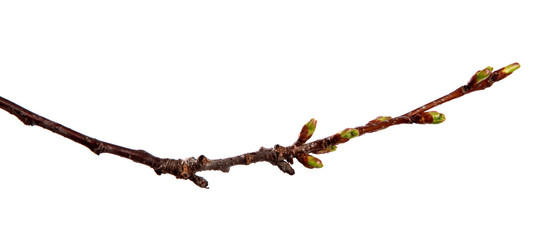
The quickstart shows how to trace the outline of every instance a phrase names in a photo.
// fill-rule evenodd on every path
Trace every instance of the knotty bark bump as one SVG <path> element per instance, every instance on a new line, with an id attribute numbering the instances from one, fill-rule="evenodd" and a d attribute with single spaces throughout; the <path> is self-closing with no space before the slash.
<path id="1" fill-rule="evenodd" d="M 87 136 L 32 112 L 0 96 L 0 108 L 15 116 L 25 124 L 30 126 L 37 125 L 74 141 L 88 148 L 96 154 L 109 153 L 149 166 L 158 174 L 170 174 L 179 179 L 190 180 L 198 186 L 204 188 L 208 188 L 208 182 L 204 178 L 197 175 L 198 172 L 212 170 L 228 172 L 232 166 L 241 165 L 247 165 L 259 162 L 268 162 L 277 167 L 283 172 L 293 176 L 295 172 L 291 165 L 295 158 L 307 168 L 320 168 L 324 166 L 321 160 L 310 154 L 325 154 L 335 151 L 339 145 L 359 136 L 377 131 L 394 125 L 415 123 L 420 124 L 437 124 L 445 121 L 445 116 L 441 113 L 429 110 L 437 106 L 472 92 L 486 89 L 495 83 L 507 77 L 520 67 L 517 62 L 495 71 L 490 67 L 477 71 L 466 85 L 460 87 L 446 95 L 398 117 L 381 116 L 370 121 L 365 125 L 353 128 L 346 128 L 340 132 L 325 138 L 307 143 L 314 133 L 318 123 L 314 118 L 303 126 L 295 143 L 289 146 L 276 145 L 272 148 L 261 147 L 258 151 L 220 159 L 208 159 L 204 154 L 197 158 L 191 157 L 183 159 L 159 158 L 143 150 L 135 150 L 109 143 Z"/>

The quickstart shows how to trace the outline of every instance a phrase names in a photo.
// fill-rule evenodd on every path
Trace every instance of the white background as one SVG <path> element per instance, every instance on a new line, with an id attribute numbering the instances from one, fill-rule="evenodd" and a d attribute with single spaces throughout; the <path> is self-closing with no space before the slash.
<path id="1" fill-rule="evenodd" d="M 0 239 L 149 239 L 153 238 L 242 239 L 550 239 L 550 166 L 548 150 L 548 57 L 550 53 L 548 30 L 550 19 L 545 1 L 296 1 L 4 1 L 0 2 L 0 95 L 48 118 L 96 138 L 135 149 L 144 149 L 160 157 L 184 158 L 203 154 L 210 158 L 227 157 L 279 144 L 288 145 L 294 141 L 302 125 L 314 116 L 319 121 L 314 139 L 328 136 L 344 128 L 359 126 L 380 115 L 397 116 L 464 85 L 474 72 L 489 65 L 498 68 L 517 61 L 523 65 L 515 74 L 484 91 L 475 93 L 436 108 L 447 115 L 447 121 L 439 125 L 402 125 L 352 140 L 333 153 L 320 156 L 326 167 L 312 171 L 295 164 L 296 175 L 288 176 L 266 163 L 231 168 L 231 173 L 200 172 L 210 183 L 209 191 L 168 175 L 158 176 L 149 168 L 113 155 L 96 156 L 86 148 L 38 127 L 28 127 L 6 112 L 0 111 Z"/>

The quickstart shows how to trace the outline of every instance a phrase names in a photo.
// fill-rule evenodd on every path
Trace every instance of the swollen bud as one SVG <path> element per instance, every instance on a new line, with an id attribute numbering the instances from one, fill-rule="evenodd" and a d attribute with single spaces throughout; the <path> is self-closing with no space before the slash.
<path id="1" fill-rule="evenodd" d="M 359 136 L 359 131 L 356 129 L 350 128 L 348 128 L 340 132 L 340 137 L 345 139 L 349 139 L 353 138 L 357 136 Z"/>
<path id="2" fill-rule="evenodd" d="M 307 136 L 308 138 L 312 136 L 316 128 L 317 121 L 316 120 L 312 118 L 309 122 L 304 125 L 305 128 L 307 128 Z"/>
<path id="3" fill-rule="evenodd" d="M 356 129 L 352 128 L 348 128 L 336 134 L 332 136 L 331 135 L 331 139 L 332 143 L 339 144 L 349 141 L 349 139 L 359 136 L 359 131 Z"/>
<path id="4" fill-rule="evenodd" d="M 367 125 L 369 125 L 383 122 L 391 119 L 391 117 L 389 116 L 380 116 L 368 122 Z"/>
<path id="5" fill-rule="evenodd" d="M 325 149 L 314 152 L 316 154 L 322 154 L 329 153 L 335 151 L 336 151 L 337 147 L 336 145 L 331 145 L 326 148 Z"/>
<path id="6" fill-rule="evenodd" d="M 478 83 L 482 81 L 487 79 L 491 74 L 493 70 L 494 69 L 490 66 L 488 66 L 488 67 L 484 69 L 477 72 L 476 75 L 476 83 Z"/>
<path id="7" fill-rule="evenodd" d="M 520 68 L 520 64 L 518 63 L 513 63 L 494 72 L 498 74 L 492 78 L 494 79 L 491 79 L 495 82 L 499 81 L 505 78 L 511 74 L 515 71 Z"/>
<path id="8" fill-rule="evenodd" d="M 438 124 L 444 122 L 446 118 L 444 114 L 434 111 L 430 111 L 428 112 L 423 112 L 413 116 L 412 119 L 414 123 L 425 124 Z"/>
<path id="9" fill-rule="evenodd" d="M 427 112 L 432 116 L 433 120 L 432 124 L 433 123 L 434 124 L 438 124 L 444 122 L 446 119 L 444 114 L 434 111 L 429 111 L 431 112 Z"/>
<path id="10" fill-rule="evenodd" d="M 313 134 L 316 128 L 317 121 L 313 118 L 303 126 L 298 139 L 295 144 L 297 145 L 301 145 L 305 143 L 306 141 L 310 139 L 310 138 Z"/>
<path id="11" fill-rule="evenodd" d="M 514 63 L 512 64 L 511 64 L 505 67 L 501 70 L 502 72 L 508 75 L 512 73 L 516 70 L 520 68 L 520 64 L 518 63 Z"/>
<path id="12" fill-rule="evenodd" d="M 322 168 L 323 166 L 323 164 L 321 160 L 313 156 L 309 155 L 301 155 L 297 157 L 298 161 L 303 164 L 306 168 Z"/>
<path id="13" fill-rule="evenodd" d="M 485 68 L 485 69 L 477 71 L 471 79 L 468 84 L 468 86 L 472 87 L 477 84 L 481 83 L 482 81 L 486 80 L 491 76 L 493 69 L 491 66 L 489 66 Z"/>
<path id="14" fill-rule="evenodd" d="M 390 116 L 380 116 L 368 122 L 367 125 L 372 125 L 376 124 L 392 119 Z M 375 131 L 381 130 L 386 128 L 388 127 L 384 127 L 382 128 L 381 128 Z"/>

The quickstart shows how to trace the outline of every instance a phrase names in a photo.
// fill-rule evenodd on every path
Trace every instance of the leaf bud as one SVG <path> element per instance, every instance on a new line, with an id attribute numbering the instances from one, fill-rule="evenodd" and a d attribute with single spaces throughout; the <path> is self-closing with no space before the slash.
<path id="1" fill-rule="evenodd" d="M 313 118 L 303 126 L 300 133 L 297 142 L 296 140 L 296 145 L 301 145 L 305 143 L 306 141 L 310 139 L 314 132 L 316 128 L 317 121 Z"/>
<path id="2" fill-rule="evenodd" d="M 391 119 L 391 117 L 389 116 L 380 116 L 376 118 L 370 121 L 369 121 L 367 125 L 375 124 L 383 122 Z"/>
<path id="3" fill-rule="evenodd" d="M 357 136 L 359 136 L 359 131 L 356 129 L 352 128 L 348 128 L 344 130 L 331 136 L 331 143 L 335 144 L 339 144 L 344 143 Z"/>
<path id="4" fill-rule="evenodd" d="M 309 155 L 301 155 L 297 157 L 298 161 L 303 164 L 306 168 L 322 168 L 323 166 L 323 164 L 321 160 L 313 156 Z"/>
<path id="5" fill-rule="evenodd" d="M 497 74 L 492 80 L 495 82 L 499 81 L 505 78 L 511 74 L 515 71 L 520 68 L 520 64 L 518 63 L 514 63 L 495 71 Z"/>
<path id="6" fill-rule="evenodd" d="M 323 154 L 332 152 L 337 150 L 337 146 L 335 145 L 331 145 L 326 148 L 325 149 L 314 152 L 314 153 L 319 154 Z"/>
<path id="7" fill-rule="evenodd" d="M 478 83 L 489 78 L 493 70 L 494 69 L 490 66 L 488 66 L 488 67 L 484 69 L 477 72 L 476 75 L 476 83 Z"/>
<path id="8" fill-rule="evenodd" d="M 434 111 L 431 111 L 427 112 L 423 112 L 416 115 L 412 117 L 412 119 L 414 123 L 425 124 L 438 124 L 444 122 L 446 118 L 444 114 Z"/>
<path id="9" fill-rule="evenodd" d="M 512 64 L 511 64 L 505 67 L 501 70 L 502 72 L 508 75 L 512 73 L 516 70 L 520 68 L 520 64 L 518 63 L 514 63 Z"/>
<path id="10" fill-rule="evenodd" d="M 492 74 L 493 68 L 490 66 L 489 66 L 485 68 L 485 69 L 477 71 L 471 79 L 467 85 L 471 87 L 482 82 L 483 81 L 488 79 Z"/>
<path id="11" fill-rule="evenodd" d="M 356 129 L 352 128 L 348 128 L 340 132 L 341 139 L 342 138 L 347 139 L 351 139 L 357 136 L 359 136 L 359 131 Z"/>

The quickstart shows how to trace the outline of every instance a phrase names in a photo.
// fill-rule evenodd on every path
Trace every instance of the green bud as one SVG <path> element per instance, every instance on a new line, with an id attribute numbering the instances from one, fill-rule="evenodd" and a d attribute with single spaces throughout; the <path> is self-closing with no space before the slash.
<path id="1" fill-rule="evenodd" d="M 511 64 L 507 66 L 502 69 L 502 72 L 506 74 L 510 74 L 514 72 L 516 70 L 520 68 L 520 64 L 518 63 L 515 63 Z"/>
<path id="2" fill-rule="evenodd" d="M 313 118 L 303 126 L 307 128 L 307 138 L 310 138 L 313 134 L 316 128 L 316 123 L 318 122 Z"/>
<path id="3" fill-rule="evenodd" d="M 441 123 L 445 121 L 445 115 L 441 113 L 434 111 L 431 111 L 427 112 L 423 112 L 412 116 L 412 120 L 414 123 L 423 124 L 437 124 Z"/>
<path id="4" fill-rule="evenodd" d="M 380 123 L 390 119 L 392 118 L 389 116 L 380 116 L 372 120 L 367 123 L 368 125 Z"/>
<path id="5" fill-rule="evenodd" d="M 380 116 L 368 122 L 367 125 L 372 125 L 376 124 L 392 119 L 392 117 L 388 116 Z M 385 127 L 383 128 L 378 129 L 381 130 L 386 128 L 388 127 Z"/>
<path id="6" fill-rule="evenodd" d="M 485 80 L 489 77 L 490 77 L 493 70 L 493 68 L 489 66 L 488 67 L 484 69 L 477 72 L 476 75 L 476 83 L 478 83 Z"/>
<path id="7" fill-rule="evenodd" d="M 308 155 L 307 158 L 307 164 L 312 167 L 315 168 L 322 168 L 323 166 L 323 164 L 320 159 L 317 158 L 310 155 Z"/>
<path id="8" fill-rule="evenodd" d="M 299 162 L 307 168 L 319 168 L 323 167 L 323 164 L 320 159 L 310 155 L 299 155 L 297 158 Z"/>
<path id="9" fill-rule="evenodd" d="M 434 111 L 429 111 L 431 112 L 426 112 L 428 113 L 432 116 L 433 120 L 432 124 L 438 124 L 444 122 L 446 119 L 444 114 Z"/>
<path id="10" fill-rule="evenodd" d="M 316 125 L 317 121 L 313 118 L 303 126 L 301 130 L 298 138 L 295 144 L 296 145 L 298 146 L 304 144 L 307 140 L 311 139 L 310 138 L 313 134 L 316 128 Z"/>
<path id="11" fill-rule="evenodd" d="M 393 117 L 387 116 L 380 116 L 378 117 L 374 120 L 381 122 L 386 121 L 391 119 Z"/>
<path id="12" fill-rule="evenodd" d="M 353 137 L 359 136 L 359 131 L 357 129 L 349 128 L 347 129 L 346 129 L 340 133 L 341 138 L 348 139 L 355 138 Z"/>

